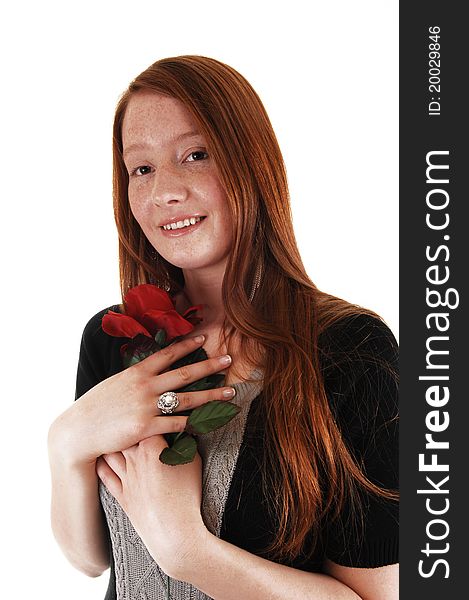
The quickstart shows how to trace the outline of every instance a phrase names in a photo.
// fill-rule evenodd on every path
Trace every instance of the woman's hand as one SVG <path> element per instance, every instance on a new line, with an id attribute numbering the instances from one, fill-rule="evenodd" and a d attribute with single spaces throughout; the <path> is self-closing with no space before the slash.
<path id="1" fill-rule="evenodd" d="M 207 533 L 200 511 L 202 495 L 202 460 L 197 452 L 193 462 L 184 465 L 170 466 L 160 462 L 159 455 L 167 445 L 163 435 L 154 435 L 123 451 L 104 455 L 97 460 L 96 467 L 97 474 L 127 514 L 132 524 L 152 556 L 167 574 L 177 573 L 183 564 L 194 559 Z"/>
<path id="2" fill-rule="evenodd" d="M 50 435 L 54 445 L 67 455 L 68 461 L 74 464 L 94 462 L 100 455 L 114 452 L 127 448 L 152 435 L 184 431 L 188 416 L 162 416 L 155 403 L 163 392 L 179 389 L 208 375 L 226 369 L 229 364 L 221 362 L 219 356 L 164 372 L 175 362 L 200 346 L 202 341 L 198 342 L 193 338 L 187 338 L 164 348 L 144 360 L 101 382 L 81 397 L 51 425 Z M 227 399 L 222 392 L 233 388 L 214 388 L 216 389 L 178 394 L 180 403 L 175 413 L 199 406 L 209 401 Z"/>

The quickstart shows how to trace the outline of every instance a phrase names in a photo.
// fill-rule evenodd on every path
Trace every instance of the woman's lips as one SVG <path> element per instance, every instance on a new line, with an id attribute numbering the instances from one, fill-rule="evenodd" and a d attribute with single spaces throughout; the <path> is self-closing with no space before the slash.
<path id="1" fill-rule="evenodd" d="M 207 217 L 205 217 L 193 225 L 186 226 L 182 228 L 178 229 L 173 229 L 167 230 L 160 227 L 161 233 L 166 237 L 178 237 L 189 234 L 193 232 L 201 226 L 205 221 Z"/>

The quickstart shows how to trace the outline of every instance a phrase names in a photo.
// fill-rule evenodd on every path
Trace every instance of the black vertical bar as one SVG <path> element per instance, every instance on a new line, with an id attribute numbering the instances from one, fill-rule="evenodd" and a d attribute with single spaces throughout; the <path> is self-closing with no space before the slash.
<path id="1" fill-rule="evenodd" d="M 466 217 L 469 200 L 465 179 L 469 169 L 467 146 L 468 128 L 468 25 L 462 14 L 464 3 L 427 1 L 400 3 L 400 287 L 401 309 L 400 324 L 401 366 L 400 408 L 401 418 L 401 571 L 400 598 L 448 599 L 469 597 L 468 575 L 469 511 L 468 493 L 469 397 L 465 384 L 468 324 L 467 298 L 469 221 Z"/>

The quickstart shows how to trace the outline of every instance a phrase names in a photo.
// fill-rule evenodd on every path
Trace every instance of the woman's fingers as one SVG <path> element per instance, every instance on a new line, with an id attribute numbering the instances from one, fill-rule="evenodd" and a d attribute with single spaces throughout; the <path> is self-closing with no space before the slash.
<path id="1" fill-rule="evenodd" d="M 187 365 L 182 366 L 176 369 L 166 370 L 177 361 L 189 354 L 201 346 L 204 340 L 197 337 L 187 338 L 169 345 L 151 355 L 133 367 L 156 376 L 164 388 L 160 393 L 173 389 L 177 389 L 195 381 L 209 374 L 215 373 L 225 369 L 231 364 L 231 357 L 228 355 L 212 358 Z"/>
<path id="2" fill-rule="evenodd" d="M 96 472 L 98 476 L 114 497 L 118 498 L 122 492 L 122 484 L 121 480 L 107 463 L 105 459 L 101 456 L 96 459 Z"/>
<path id="3" fill-rule="evenodd" d="M 158 456 L 164 448 L 169 447 L 163 435 L 159 434 L 154 434 L 143 439 L 133 446 L 122 451 L 122 453 L 127 461 L 131 463 L 139 453 L 143 453 Z"/>
<path id="4" fill-rule="evenodd" d="M 115 453 L 104 454 L 102 457 L 113 471 L 120 477 L 125 474 L 126 470 L 126 463 L 124 455 L 120 452 L 113 452 Z"/>
<path id="5" fill-rule="evenodd" d="M 138 366 L 151 376 L 152 388 L 154 392 L 155 404 L 164 392 L 177 390 L 207 376 L 225 370 L 231 363 L 231 357 L 227 355 L 208 359 L 169 370 L 165 370 L 177 361 L 201 346 L 203 340 L 193 336 L 174 343 L 164 348 L 143 360 Z M 178 393 L 179 406 L 173 412 L 180 412 L 195 408 L 207 402 L 214 400 L 228 400 L 234 396 L 235 389 L 227 387 L 197 392 Z M 158 414 L 162 414 L 158 408 Z"/>
<path id="6" fill-rule="evenodd" d="M 174 433 L 178 433 L 184 431 L 188 418 L 187 416 L 177 416 L 169 415 L 161 417 L 159 409 L 157 409 L 158 414 L 151 418 L 146 422 L 144 427 L 141 431 L 140 437 L 140 441 L 146 438 L 157 434 Z"/>
<path id="7" fill-rule="evenodd" d="M 162 349 L 126 370 L 104 381 L 89 392 L 89 398 L 84 395 L 79 401 L 86 409 L 86 420 L 83 429 L 89 435 L 81 435 L 83 439 L 93 436 L 93 442 L 91 452 L 92 457 L 106 455 L 102 467 L 104 475 L 110 471 L 118 474 L 125 472 L 125 457 L 113 456 L 114 452 L 133 445 L 141 440 L 156 434 L 177 433 L 184 431 L 187 421 L 187 416 L 177 416 L 177 412 L 181 412 L 195 408 L 213 400 L 229 399 L 234 396 L 224 395 L 229 388 L 219 388 L 195 392 L 178 392 L 179 405 L 173 414 L 163 416 L 157 405 L 159 398 L 164 392 L 178 390 L 211 374 L 222 371 L 228 367 L 231 361 L 212 358 L 163 372 L 179 360 L 201 346 L 203 340 L 197 341 L 193 338 L 187 338 Z M 96 421 L 109 423 L 107 428 L 98 430 Z M 90 449 L 86 448 L 86 456 L 90 455 Z"/>
<path id="8" fill-rule="evenodd" d="M 172 365 L 173 363 L 202 346 L 204 340 L 203 335 L 200 340 L 197 340 L 198 335 L 194 337 L 186 338 L 180 341 L 172 343 L 151 355 L 136 365 L 135 366 L 152 374 L 156 374 L 160 373 Z"/>
<path id="9" fill-rule="evenodd" d="M 192 392 L 178 392 L 177 395 L 179 402 L 178 407 L 173 412 L 175 413 L 196 408 L 210 401 L 219 400 L 230 400 L 235 396 L 236 390 L 230 387 L 221 387 L 223 388 L 218 388 Z M 157 402 L 160 394 L 155 390 L 155 405 Z M 158 414 L 162 414 L 161 410 L 157 408 Z"/>
<path id="10" fill-rule="evenodd" d="M 178 396 L 179 404 L 172 414 L 162 416 L 162 412 L 157 406 L 159 394 L 155 392 L 154 403 L 156 414 L 148 420 L 146 418 L 139 430 L 139 436 L 140 440 L 157 434 L 174 433 L 178 433 L 184 431 L 188 417 L 186 416 L 177 416 L 177 413 L 195 408 L 213 400 L 229 400 L 234 397 L 236 392 L 234 388 L 226 387 L 228 388 L 218 388 L 194 392 L 178 392 Z M 233 391 L 234 394 L 227 397 L 222 394 L 226 390 Z"/>
<path id="11" fill-rule="evenodd" d="M 160 394 L 166 391 L 172 391 L 186 386 L 207 376 L 207 375 L 217 373 L 227 368 L 231 363 L 231 358 L 227 356 L 212 358 L 206 360 L 187 365 L 185 365 L 158 375 L 155 381 L 155 388 Z"/>

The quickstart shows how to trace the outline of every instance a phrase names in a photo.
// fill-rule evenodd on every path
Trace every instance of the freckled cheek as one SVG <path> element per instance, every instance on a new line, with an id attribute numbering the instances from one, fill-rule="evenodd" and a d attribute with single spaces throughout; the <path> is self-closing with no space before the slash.
<path id="1" fill-rule="evenodd" d="M 133 195 L 129 197 L 129 203 L 131 211 L 134 217 L 139 224 L 144 230 L 151 225 L 151 218 L 150 203 L 143 198 Z"/>
<path id="2" fill-rule="evenodd" d="M 219 180 L 215 177 L 211 177 L 210 179 L 204 182 L 206 184 L 201 189 L 206 197 L 215 208 L 215 206 L 220 210 L 228 210 L 228 201 L 226 197 L 226 194 Z"/>
<path id="3" fill-rule="evenodd" d="M 130 210 L 131 210 L 135 220 L 136 220 L 143 232 L 147 237 L 150 233 L 151 229 L 151 221 L 147 211 L 144 205 L 137 202 L 130 202 Z"/>
<path id="4" fill-rule="evenodd" d="M 198 173 L 193 175 L 188 183 L 188 185 L 201 191 L 203 190 L 212 194 L 215 192 L 219 194 L 223 194 L 223 188 L 219 178 L 216 172 L 212 169 L 208 169 L 204 171 L 202 170 Z"/>

